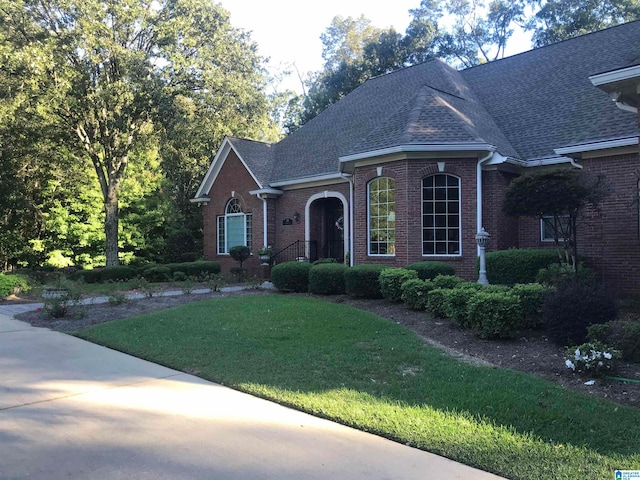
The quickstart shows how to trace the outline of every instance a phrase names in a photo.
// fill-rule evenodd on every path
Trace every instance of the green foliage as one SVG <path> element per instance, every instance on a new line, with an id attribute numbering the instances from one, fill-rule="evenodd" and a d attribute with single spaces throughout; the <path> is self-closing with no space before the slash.
<path id="1" fill-rule="evenodd" d="M 321 264 L 334 264 L 338 263 L 337 259 L 333 258 L 320 258 L 312 263 L 313 266 Z"/>
<path id="2" fill-rule="evenodd" d="M 636 320 L 615 320 L 602 324 L 594 324 L 588 327 L 588 340 L 601 342 L 614 348 L 621 352 L 621 356 L 624 360 L 633 362 L 640 363 L 640 321 Z"/>
<path id="3" fill-rule="evenodd" d="M 312 267 L 309 263 L 292 261 L 279 264 L 273 267 L 271 271 L 271 281 L 278 290 L 284 291 L 301 292 L 306 293 L 309 288 L 309 279 L 310 271 Z"/>
<path id="4" fill-rule="evenodd" d="M 576 373 L 587 374 L 591 376 L 600 376 L 606 373 L 611 373 L 616 359 L 620 358 L 620 352 L 600 342 L 587 342 L 577 346 L 567 347 L 566 354 L 565 365 Z"/>
<path id="5" fill-rule="evenodd" d="M 427 307 L 427 294 L 434 288 L 432 282 L 428 280 L 412 279 L 404 282 L 401 287 L 402 292 L 401 296 L 401 300 L 405 303 L 408 308 L 415 310 L 425 310 Z"/>
<path id="6" fill-rule="evenodd" d="M 240 264 L 241 269 L 243 262 L 248 259 L 251 255 L 251 251 L 249 247 L 244 245 L 239 245 L 232 247 L 229 251 L 229 255 Z"/>
<path id="7" fill-rule="evenodd" d="M 497 284 L 510 285 L 532 283 L 536 282 L 539 270 L 555 263 L 559 265 L 559 258 L 556 250 L 544 249 L 514 249 L 495 251 L 486 253 L 487 277 L 491 284 Z"/>
<path id="8" fill-rule="evenodd" d="M 402 286 L 406 281 L 419 278 L 417 272 L 413 270 L 409 270 L 398 268 L 390 268 L 381 272 L 379 278 L 380 290 L 384 298 L 393 302 L 400 302 L 402 295 Z"/>
<path id="9" fill-rule="evenodd" d="M 618 311 L 617 306 L 613 298 L 600 285 L 587 284 L 579 282 L 571 282 L 560 285 L 556 291 L 546 295 L 543 307 L 543 319 L 547 336 L 555 343 L 562 346 L 573 345 L 584 343 L 587 337 L 587 328 L 594 324 L 602 324 L 615 319 Z"/>
<path id="10" fill-rule="evenodd" d="M 523 328 L 538 329 L 543 327 L 543 307 L 545 296 L 552 291 L 550 288 L 536 283 L 532 284 L 516 284 L 511 288 L 510 293 L 518 298 L 522 312 L 522 316 L 521 323 Z"/>
<path id="11" fill-rule="evenodd" d="M 550 286 L 557 286 L 567 282 L 578 281 L 585 283 L 594 283 L 596 280 L 595 272 L 579 263 L 577 271 L 576 273 L 571 266 L 564 264 L 553 263 L 545 268 L 540 269 L 536 278 L 536 282 Z"/>
<path id="12" fill-rule="evenodd" d="M 144 270 L 142 275 L 145 280 L 149 282 L 165 282 L 171 280 L 172 276 L 171 268 L 167 266 L 154 266 Z"/>
<path id="13" fill-rule="evenodd" d="M 446 290 L 443 293 L 444 302 L 443 309 L 445 316 L 455 321 L 462 327 L 472 327 L 468 311 L 468 305 L 483 286 L 476 284 L 463 284 L 455 288 Z"/>
<path id="14" fill-rule="evenodd" d="M 469 321 L 480 337 L 484 339 L 505 338 L 511 337 L 520 326 L 520 319 L 522 315 L 522 310 L 520 306 L 519 299 L 515 296 L 507 293 L 485 292 L 479 291 L 470 300 L 468 304 L 468 309 Z"/>
<path id="15" fill-rule="evenodd" d="M 467 282 L 461 278 L 449 275 L 437 275 L 432 281 L 434 288 L 438 288 L 449 289 L 454 288 L 458 286 Z"/>
<path id="16" fill-rule="evenodd" d="M 438 318 L 444 318 L 446 315 L 444 308 L 445 303 L 446 299 L 446 292 L 450 289 L 446 288 L 433 288 L 427 293 L 426 309 L 433 317 Z"/>
<path id="17" fill-rule="evenodd" d="M 345 293 L 345 279 L 344 275 L 347 267 L 342 264 L 334 263 L 322 263 L 313 265 L 309 273 L 309 293 L 329 295 Z"/>
<path id="18" fill-rule="evenodd" d="M 450 276 L 455 276 L 455 269 L 450 265 L 444 262 L 430 261 L 422 261 L 420 262 L 416 262 L 405 267 L 407 269 L 416 271 L 418 274 L 418 278 L 422 280 L 427 280 L 434 279 L 437 275 Z"/>
<path id="19" fill-rule="evenodd" d="M 30 288 L 28 280 L 24 276 L 17 274 L 6 274 L 0 273 L 0 297 L 4 297 L 21 292 L 27 292 Z"/>
<path id="20" fill-rule="evenodd" d="M 345 283 L 346 293 L 352 296 L 370 298 L 382 298 L 379 279 L 381 272 L 388 268 L 381 265 L 370 265 L 366 264 L 352 267 L 345 270 Z"/>
<path id="21" fill-rule="evenodd" d="M 129 280 L 136 277 L 138 274 L 138 270 L 132 267 L 128 266 L 114 266 L 110 267 L 107 267 L 99 270 L 100 274 L 100 283 L 104 282 Z"/>

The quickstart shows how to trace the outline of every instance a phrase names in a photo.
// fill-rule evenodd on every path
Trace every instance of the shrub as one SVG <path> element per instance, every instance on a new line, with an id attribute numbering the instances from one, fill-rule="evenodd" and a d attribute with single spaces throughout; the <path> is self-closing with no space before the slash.
<path id="1" fill-rule="evenodd" d="M 434 288 L 433 283 L 429 280 L 424 281 L 419 279 L 411 279 L 404 282 L 401 287 L 402 292 L 401 297 L 402 301 L 406 304 L 408 308 L 415 310 L 425 310 L 427 306 L 427 294 Z"/>
<path id="2" fill-rule="evenodd" d="M 640 362 L 640 321 L 635 320 L 616 320 L 603 324 L 595 324 L 588 327 L 588 339 L 591 341 L 598 341 L 610 346 L 620 351 L 622 358 L 627 361 L 636 362 Z"/>
<path id="3" fill-rule="evenodd" d="M 559 263 L 558 255 L 555 249 L 510 249 L 501 251 L 487 252 L 486 257 L 487 277 L 490 284 L 499 284 L 510 285 L 531 283 L 535 282 L 538 274 L 541 268 L 545 268 L 554 263 Z"/>
<path id="4" fill-rule="evenodd" d="M 337 259 L 333 258 L 320 258 L 312 263 L 313 266 L 321 264 L 336 264 L 338 263 Z"/>
<path id="5" fill-rule="evenodd" d="M 546 296 L 543 305 L 543 319 L 546 333 L 553 342 L 561 346 L 583 344 L 586 340 L 589 325 L 605 323 L 615 318 L 617 314 L 617 307 L 612 297 L 601 286 L 576 282 L 571 282 L 562 285 L 554 292 Z"/>
<path id="6" fill-rule="evenodd" d="M 75 273 L 71 278 L 75 280 L 83 281 L 88 284 L 102 283 L 102 274 L 103 268 L 96 268 L 89 270 L 80 270 Z"/>
<path id="7" fill-rule="evenodd" d="M 172 275 L 171 269 L 167 266 L 156 266 L 144 270 L 143 275 L 146 280 L 150 282 L 165 282 L 170 280 Z"/>
<path id="8" fill-rule="evenodd" d="M 535 283 L 531 284 L 517 284 L 512 287 L 511 294 L 517 297 L 519 300 L 522 312 L 522 328 L 538 329 L 543 327 L 543 323 L 542 319 L 544 299 L 547 294 L 551 291 L 548 287 Z"/>
<path id="9" fill-rule="evenodd" d="M 417 279 L 418 275 L 416 271 L 398 268 L 390 268 L 381 272 L 379 277 L 380 289 L 381 293 L 384 298 L 393 302 L 400 302 L 402 294 L 402 284 L 408 280 Z"/>
<path id="10" fill-rule="evenodd" d="M 173 272 L 172 277 L 173 281 L 180 282 L 186 281 L 188 278 L 185 272 L 178 271 L 174 271 L 176 272 Z"/>
<path id="11" fill-rule="evenodd" d="M 507 338 L 511 337 L 520 325 L 521 310 L 518 298 L 512 295 L 504 293 L 478 291 L 474 297 L 469 300 L 468 309 L 469 321 L 477 333 L 479 337 L 486 339 L 501 338 Z"/>
<path id="12" fill-rule="evenodd" d="M 271 271 L 271 281 L 276 288 L 282 291 L 307 292 L 309 285 L 309 275 L 311 267 L 310 263 L 293 261 L 279 264 L 273 267 Z"/>
<path id="13" fill-rule="evenodd" d="M 17 274 L 11 274 L 7 275 L 0 273 L 0 297 L 6 297 L 12 294 L 17 293 L 21 291 L 28 291 L 30 287 L 28 282 L 26 278 L 21 275 Z"/>
<path id="14" fill-rule="evenodd" d="M 380 265 L 359 265 L 345 269 L 345 288 L 347 294 L 354 296 L 369 298 L 382 298 L 379 281 L 380 273 L 388 267 Z"/>
<path id="15" fill-rule="evenodd" d="M 233 247 L 229 250 L 229 254 L 232 258 L 238 262 L 241 272 L 243 267 L 243 262 L 248 259 L 251 255 L 251 251 L 249 247 L 245 245 L 238 245 Z"/>
<path id="16" fill-rule="evenodd" d="M 574 372 L 581 373 L 587 373 L 594 376 L 608 372 L 613 368 L 614 360 L 620 357 L 620 352 L 600 342 L 589 342 L 576 346 L 567 348 L 566 354 L 565 365 Z"/>
<path id="17" fill-rule="evenodd" d="M 577 276 L 570 265 L 562 264 L 552 264 L 547 267 L 540 269 L 536 278 L 536 282 L 539 283 L 551 286 L 557 286 L 567 282 L 577 280 L 586 283 L 591 283 L 595 282 L 595 273 L 590 269 L 582 265 L 578 265 Z"/>
<path id="18" fill-rule="evenodd" d="M 460 284 L 467 283 L 462 279 L 458 277 L 447 275 L 438 275 L 432 280 L 434 288 L 452 289 L 460 285 Z"/>
<path id="19" fill-rule="evenodd" d="M 134 268 L 129 266 L 109 266 L 111 267 L 106 267 L 100 270 L 100 282 L 119 281 L 125 281 L 134 278 L 138 275 L 138 271 Z M 86 277 L 85 280 L 86 283 Z"/>
<path id="20" fill-rule="evenodd" d="M 194 262 L 190 262 L 175 264 L 177 269 L 172 271 L 182 271 L 189 277 L 196 277 L 200 278 L 205 277 L 208 275 L 217 275 L 222 271 L 219 263 L 212 261 L 196 261 Z"/>
<path id="21" fill-rule="evenodd" d="M 462 327 L 471 327 L 469 320 L 468 309 L 468 303 L 478 292 L 483 287 L 476 284 L 465 284 L 452 289 L 446 289 L 443 295 L 444 299 L 443 309 L 446 316 L 455 321 Z"/>
<path id="22" fill-rule="evenodd" d="M 344 273 L 346 268 L 344 265 L 336 263 L 321 263 L 313 266 L 309 272 L 309 293 L 322 294 L 328 295 L 335 294 L 345 294 L 345 282 Z"/>
<path id="23" fill-rule="evenodd" d="M 426 309 L 430 312 L 433 317 L 439 318 L 443 318 L 447 315 L 444 310 L 445 298 L 445 294 L 450 289 L 440 288 L 434 288 L 428 292 L 427 296 Z"/>
<path id="24" fill-rule="evenodd" d="M 439 275 L 450 276 L 455 276 L 455 268 L 445 262 L 429 261 L 422 261 L 420 262 L 416 262 L 405 267 L 407 269 L 416 271 L 420 280 L 429 280 L 433 279 Z"/>

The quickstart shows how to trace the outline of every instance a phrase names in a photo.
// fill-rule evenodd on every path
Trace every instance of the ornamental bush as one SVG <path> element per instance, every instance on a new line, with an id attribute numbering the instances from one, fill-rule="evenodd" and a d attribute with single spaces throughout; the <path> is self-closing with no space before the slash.
<path id="1" fill-rule="evenodd" d="M 138 270 L 132 267 L 124 265 L 119 266 L 112 266 L 103 268 L 99 270 L 99 282 L 108 282 L 125 281 L 134 278 L 138 275 Z"/>
<path id="2" fill-rule="evenodd" d="M 433 317 L 438 318 L 444 318 L 446 314 L 444 310 L 444 306 L 446 299 L 445 297 L 446 293 L 449 289 L 441 288 L 434 288 L 428 292 L 427 296 L 426 309 Z"/>
<path id="3" fill-rule="evenodd" d="M 417 271 L 398 268 L 390 268 L 381 272 L 379 278 L 380 286 L 380 290 L 384 298 L 393 302 L 400 302 L 402 294 L 402 284 L 408 280 L 419 278 Z"/>
<path id="4" fill-rule="evenodd" d="M 536 282 L 537 275 L 541 268 L 545 268 L 554 263 L 559 263 L 558 255 L 555 249 L 513 249 L 506 250 L 487 252 L 486 257 L 487 277 L 490 284 L 497 284 L 510 285 L 532 283 Z"/>
<path id="5" fill-rule="evenodd" d="M 344 273 L 347 267 L 342 264 L 334 263 L 321 263 L 311 267 L 309 274 L 309 293 L 329 295 L 334 294 L 345 294 L 345 282 Z"/>
<path id="6" fill-rule="evenodd" d="M 552 264 L 547 267 L 540 269 L 536 278 L 536 282 L 542 284 L 550 286 L 557 286 L 568 282 L 577 280 L 586 283 L 594 283 L 596 277 L 594 271 L 582 265 L 583 264 L 578 265 L 577 276 L 572 266 L 564 264 Z"/>
<path id="7" fill-rule="evenodd" d="M 165 282 L 171 280 L 172 276 L 172 270 L 167 266 L 156 266 L 145 269 L 143 273 L 143 277 L 150 282 Z"/>
<path id="8" fill-rule="evenodd" d="M 24 292 L 29 290 L 29 285 L 27 280 L 24 276 L 17 274 L 7 274 L 0 273 L 0 297 L 6 297 L 12 294 L 22 291 Z"/>
<path id="9" fill-rule="evenodd" d="M 425 310 L 427 306 L 427 294 L 434 288 L 433 283 L 429 280 L 411 279 L 404 282 L 401 286 L 401 299 L 408 308 L 415 310 Z"/>
<path id="10" fill-rule="evenodd" d="M 164 265 L 169 268 L 172 275 L 176 272 L 183 272 L 188 277 L 202 278 L 208 275 L 216 275 L 220 273 L 221 269 L 219 262 L 207 261 L 196 261 L 194 262 L 173 263 Z"/>
<path id="11" fill-rule="evenodd" d="M 614 360 L 620 358 L 620 352 L 600 342 L 588 342 L 580 345 L 567 348 L 566 352 L 565 365 L 574 372 L 596 376 L 610 372 L 613 368 L 614 364 Z"/>
<path id="12" fill-rule="evenodd" d="M 520 320 L 522 311 L 517 297 L 507 293 L 489 292 L 479 291 L 468 301 L 468 311 L 469 321 L 480 338 L 486 339 L 505 338 L 512 337 L 515 332 L 520 326 Z"/>
<path id="13" fill-rule="evenodd" d="M 462 284 L 467 283 L 466 281 L 458 277 L 449 275 L 437 275 L 432 281 L 434 288 L 438 288 L 451 289 L 456 287 Z"/>
<path id="14" fill-rule="evenodd" d="M 604 324 L 595 324 L 588 327 L 588 337 L 589 341 L 598 341 L 610 346 L 620 351 L 622 359 L 632 362 L 640 363 L 640 321 L 636 320 L 615 320 Z"/>
<path id="15" fill-rule="evenodd" d="M 615 319 L 618 310 L 614 300 L 601 286 L 579 282 L 569 282 L 559 286 L 556 291 L 549 294 L 545 297 L 543 308 L 543 321 L 547 336 L 555 343 L 562 346 L 583 344 L 586 340 L 588 326 L 595 324 L 602 324 Z"/>
<path id="16" fill-rule="evenodd" d="M 345 269 L 345 285 L 346 293 L 352 296 L 370 298 L 382 298 L 382 294 L 380 288 L 379 278 L 382 271 L 389 267 L 378 265 L 368 265 L 364 264 Z"/>
<path id="17" fill-rule="evenodd" d="M 443 309 L 446 316 L 465 328 L 472 327 L 468 313 L 468 303 L 478 292 L 482 287 L 481 285 L 471 283 L 464 284 L 452 289 L 445 290 L 444 294 L 444 302 Z"/>
<path id="18" fill-rule="evenodd" d="M 420 280 L 429 280 L 433 279 L 439 275 L 450 276 L 455 276 L 455 268 L 446 263 L 434 261 L 423 261 L 419 262 L 416 262 L 405 267 L 407 269 L 416 271 Z"/>
<path id="19" fill-rule="evenodd" d="M 305 262 L 290 261 L 278 264 L 271 269 L 271 281 L 278 290 L 285 291 L 306 293 L 309 289 L 309 275 L 312 267 L 309 263 Z"/>
<path id="20" fill-rule="evenodd" d="M 329 263 L 330 264 L 334 264 L 338 263 L 337 259 L 333 258 L 320 258 L 312 263 L 312 266 Z"/>
<path id="21" fill-rule="evenodd" d="M 521 321 L 523 328 L 536 329 L 542 328 L 543 324 L 542 318 L 543 310 L 543 305 L 545 296 L 552 291 L 550 288 L 536 283 L 530 284 L 517 284 L 512 287 L 511 294 L 516 296 L 519 300 L 523 315 Z"/>

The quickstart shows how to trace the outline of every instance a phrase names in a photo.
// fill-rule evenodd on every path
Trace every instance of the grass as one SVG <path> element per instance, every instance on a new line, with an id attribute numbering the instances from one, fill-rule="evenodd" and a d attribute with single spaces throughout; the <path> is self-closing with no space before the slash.
<path id="1" fill-rule="evenodd" d="M 99 325 L 76 333 L 81 337 L 179 370 L 198 371 L 202 377 L 327 418 L 514 479 L 592 479 L 613 478 L 614 469 L 640 470 L 640 410 L 589 397 L 527 374 L 504 369 L 473 366 L 459 362 L 422 343 L 413 332 L 371 314 L 348 307 L 307 298 L 271 295 L 255 297 L 234 297 L 198 302 L 135 318 Z"/>

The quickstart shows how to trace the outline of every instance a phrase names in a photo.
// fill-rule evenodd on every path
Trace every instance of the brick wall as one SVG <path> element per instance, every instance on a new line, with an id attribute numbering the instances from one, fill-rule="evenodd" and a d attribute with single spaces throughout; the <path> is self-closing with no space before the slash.
<path id="1" fill-rule="evenodd" d="M 505 192 L 513 178 L 517 178 L 515 174 L 508 173 L 495 170 L 483 171 L 483 226 L 487 232 L 491 233 L 491 240 L 487 251 L 498 250 L 502 250 L 519 246 L 518 230 L 519 222 L 518 217 L 509 217 L 502 213 L 502 205 Z"/>

